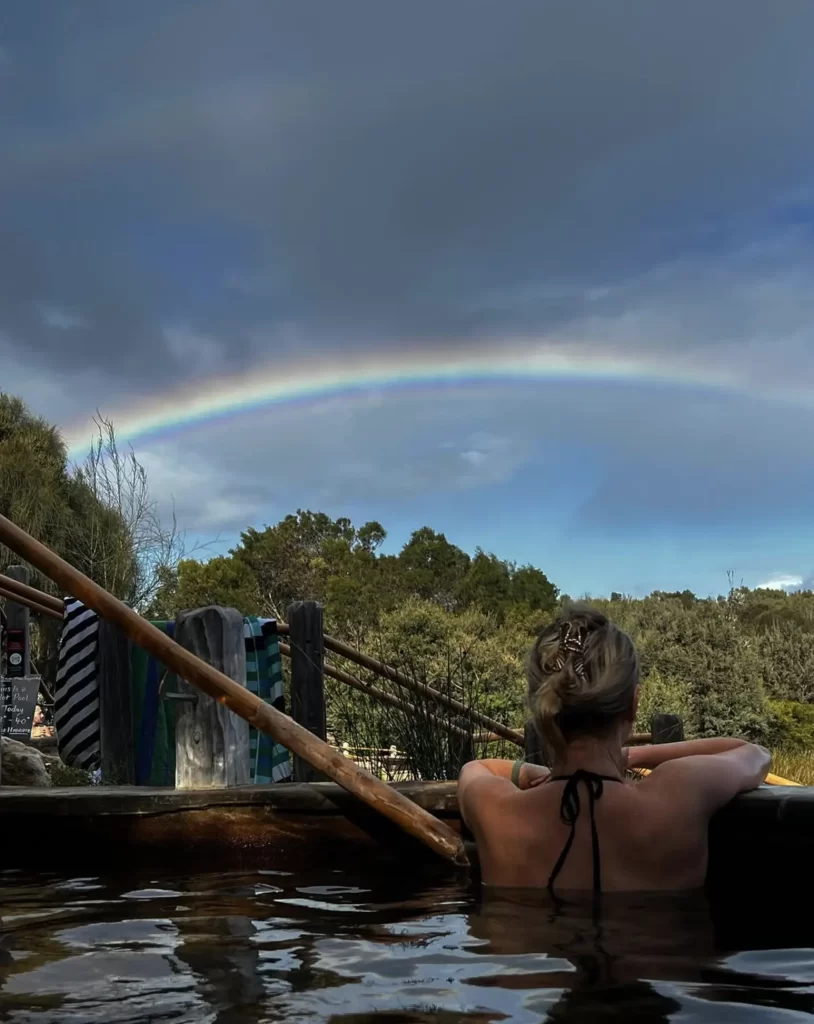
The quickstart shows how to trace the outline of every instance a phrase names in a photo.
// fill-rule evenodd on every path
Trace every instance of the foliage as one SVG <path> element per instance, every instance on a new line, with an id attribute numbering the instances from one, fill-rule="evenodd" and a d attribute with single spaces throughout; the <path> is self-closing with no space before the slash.
<path id="1" fill-rule="evenodd" d="M 178 612 L 202 607 L 213 604 L 236 608 L 244 614 L 258 614 L 261 610 L 261 603 L 254 576 L 246 564 L 229 557 L 217 556 L 204 563 L 191 558 L 180 560 L 174 570 L 163 569 L 160 574 L 158 590 L 149 608 L 149 617 L 159 619 L 173 618 Z"/>
<path id="2" fill-rule="evenodd" d="M 102 417 L 96 417 L 97 435 L 83 464 L 76 468 L 73 478 L 81 493 L 87 496 L 86 530 L 82 533 L 82 561 L 90 567 L 91 575 L 107 589 L 134 608 L 143 610 L 157 594 L 168 573 L 172 573 L 185 553 L 184 536 L 178 531 L 174 515 L 170 527 L 163 524 L 155 501 L 150 495 L 145 468 L 138 462 L 132 449 L 123 454 L 119 449 L 112 423 Z"/>
<path id="3" fill-rule="evenodd" d="M 522 652 L 530 640 L 527 635 L 508 638 L 492 619 L 476 609 L 456 616 L 438 611 L 431 603 L 413 598 L 385 617 L 368 645 L 368 653 L 397 666 L 412 683 L 431 688 L 459 702 L 471 712 L 487 715 L 501 722 L 523 721 Z M 482 735 L 485 730 L 468 716 L 441 706 L 404 685 L 375 677 L 368 680 L 400 701 L 401 707 L 379 704 L 337 683 L 329 693 L 329 712 L 333 734 L 353 747 L 384 751 L 391 746 L 404 753 L 406 763 L 402 768 L 411 778 L 455 779 L 463 763 L 475 756 L 511 756 L 510 744 L 484 739 L 469 740 L 467 734 Z M 392 770 L 387 759 L 372 760 L 387 777 Z M 347 671 L 360 673 L 355 665 L 341 665 Z"/>
<path id="4" fill-rule="evenodd" d="M 328 631 L 435 686 L 456 685 L 475 694 L 493 716 L 519 728 L 524 718 L 524 658 L 536 629 L 552 618 L 566 601 L 539 568 L 513 565 L 479 548 L 471 557 L 429 526 L 416 530 L 397 554 L 380 553 L 387 534 L 378 522 L 356 527 L 347 519 L 333 519 L 322 513 L 300 511 L 263 530 L 247 530 L 232 553 L 205 563 L 184 560 L 162 589 L 165 603 L 177 609 L 215 601 L 283 618 L 289 602 L 307 597 L 324 603 Z M 814 701 L 814 595 L 754 590 L 730 586 L 728 593 L 716 598 L 699 598 L 690 591 L 656 592 L 640 600 L 619 593 L 592 602 L 632 636 L 640 654 L 641 685 L 638 729 L 646 731 L 652 714 L 662 710 L 682 714 L 688 736 L 731 734 L 778 742 L 791 721 L 773 714 L 768 701 Z"/>
<path id="5" fill-rule="evenodd" d="M 293 600 L 314 599 L 324 603 L 327 630 L 370 654 L 400 667 L 406 675 L 474 702 L 489 715 L 518 728 L 524 721 L 524 659 L 536 629 L 550 620 L 567 600 L 538 567 L 510 563 L 480 548 L 470 555 L 428 525 L 415 531 L 398 552 L 385 552 L 386 530 L 375 520 L 357 527 L 349 520 L 302 509 L 263 529 L 247 528 L 232 551 L 204 561 L 184 556 L 183 540 L 174 523 L 164 528 L 148 491 L 146 474 L 132 453 L 120 454 L 111 424 L 97 420 L 98 436 L 82 466 L 69 467 L 64 443 L 55 429 L 29 412 L 20 400 L 0 393 L 0 511 L 127 602 L 155 616 L 170 617 L 179 611 L 214 603 L 284 619 Z M 689 591 L 657 592 L 638 600 L 617 593 L 592 602 L 631 635 L 639 650 L 641 687 L 638 727 L 646 731 L 652 713 L 666 711 L 682 714 L 687 735 L 733 734 L 756 738 L 791 751 L 814 748 L 814 594 L 737 588 L 731 582 L 726 595 L 701 599 Z M 389 746 L 388 736 L 418 748 L 420 737 L 405 733 L 397 708 L 357 717 L 377 745 Z M 56 628 L 45 622 L 37 633 L 35 659 L 46 680 L 51 677 L 56 648 Z M 368 699 L 334 688 L 331 713 L 341 719 L 343 702 Z M 445 763 L 449 767 L 460 754 L 445 740 Z M 0 547 L 0 571 L 17 558 Z M 423 735 L 435 735 L 436 725 L 424 713 Z M 35 575 L 34 583 L 54 594 L 53 585 Z"/>
<path id="6" fill-rule="evenodd" d="M 783 747 L 772 750 L 772 772 L 785 779 L 807 786 L 814 786 L 814 746 L 806 750 L 795 751 Z"/>
<path id="7" fill-rule="evenodd" d="M 183 539 L 174 526 L 164 529 L 148 490 L 146 472 L 132 453 L 120 454 L 112 425 L 102 418 L 97 419 L 97 436 L 83 465 L 69 465 L 66 447 L 57 429 L 30 413 L 21 400 L 0 392 L 0 512 L 118 597 L 140 609 L 176 573 L 177 562 L 183 552 Z M 49 619 L 40 621 L 32 637 L 32 660 L 48 686 L 54 683 L 59 624 Z M 49 579 L 32 570 L 32 584 L 56 596 L 59 592 Z M 0 544 L 0 573 L 20 559 Z"/>
<path id="8" fill-rule="evenodd" d="M 66 448 L 57 430 L 42 419 L 31 415 L 21 400 L 0 392 L 0 513 L 92 575 L 92 568 L 82 557 L 89 513 L 94 512 L 93 496 L 84 485 L 69 474 Z M 0 571 L 19 560 L 13 552 L 0 545 Z M 38 577 L 34 580 L 37 585 L 54 592 L 48 580 Z M 118 524 L 110 520 L 109 527 L 115 530 Z"/>
<path id="9" fill-rule="evenodd" d="M 691 725 L 690 721 L 691 701 L 688 684 L 682 679 L 671 676 L 663 676 L 658 669 L 653 669 L 641 684 L 637 718 L 634 731 L 649 732 L 653 715 L 665 712 L 681 716 L 685 723 L 685 729 L 690 730 Z"/>
<path id="10" fill-rule="evenodd" d="M 329 628 L 361 643 L 368 632 L 378 626 L 380 616 L 413 599 L 430 602 L 435 608 L 457 613 L 473 607 L 494 616 L 498 622 L 521 614 L 550 612 L 556 606 L 557 590 L 540 569 L 526 565 L 519 568 L 479 549 L 473 558 L 449 542 L 444 535 L 426 527 L 416 530 L 397 555 L 379 554 L 387 533 L 378 522 L 367 522 L 357 529 L 348 518 L 332 519 L 324 513 L 301 510 L 262 530 L 251 528 L 242 533 L 239 544 L 227 555 L 200 565 L 186 561 L 178 564 L 177 573 L 165 575 L 156 600 L 162 608 L 186 606 L 187 596 L 234 594 L 261 612 L 284 620 L 287 607 L 293 600 L 319 600 L 325 605 Z"/>
<path id="11" fill-rule="evenodd" d="M 767 733 L 767 741 L 770 747 L 777 748 L 781 747 L 788 753 L 814 750 L 814 705 L 792 701 L 780 700 L 768 702 L 769 711 Z"/>

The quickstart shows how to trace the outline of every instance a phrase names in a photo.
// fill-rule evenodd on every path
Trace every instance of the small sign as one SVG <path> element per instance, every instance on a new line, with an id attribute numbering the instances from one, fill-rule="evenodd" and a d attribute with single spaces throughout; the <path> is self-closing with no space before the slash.
<path id="1" fill-rule="evenodd" d="M 20 678 L 25 677 L 25 650 L 26 636 L 24 628 L 7 628 L 6 633 L 6 648 L 9 677 Z"/>
<path id="2" fill-rule="evenodd" d="M 0 731 L 3 735 L 15 738 L 30 738 L 39 694 L 40 681 L 39 677 L 30 677 L 14 678 L 6 677 L 0 678 L 0 706 L 2 706 L 2 718 L 0 722 Z"/>

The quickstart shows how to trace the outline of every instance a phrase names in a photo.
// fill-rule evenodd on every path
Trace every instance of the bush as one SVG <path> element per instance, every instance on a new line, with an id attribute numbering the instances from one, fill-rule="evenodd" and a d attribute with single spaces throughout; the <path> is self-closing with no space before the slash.
<path id="1" fill-rule="evenodd" d="M 690 710 L 690 693 L 687 683 L 670 675 L 663 675 L 655 669 L 640 685 L 638 713 L 635 727 L 635 731 L 650 732 L 652 715 L 664 713 L 679 715 L 684 721 L 686 726 Z"/>
<path id="2" fill-rule="evenodd" d="M 768 711 L 767 742 L 770 747 L 790 752 L 799 752 L 814 749 L 814 706 L 787 700 L 768 701 Z"/>

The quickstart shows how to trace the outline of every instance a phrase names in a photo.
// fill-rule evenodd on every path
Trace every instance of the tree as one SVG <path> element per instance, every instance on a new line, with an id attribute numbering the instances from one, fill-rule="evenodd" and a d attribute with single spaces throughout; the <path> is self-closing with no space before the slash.
<path id="1" fill-rule="evenodd" d="M 139 567 L 138 551 L 132 545 L 132 535 L 120 504 L 103 488 L 95 488 L 84 471 L 70 471 L 66 447 L 57 429 L 41 418 L 32 415 L 20 399 L 0 393 L 0 512 L 60 555 L 89 577 L 125 599 L 131 598 Z M 55 672 L 59 625 L 50 619 L 39 623 L 33 641 L 36 666 L 47 683 L 52 683 Z M 59 589 L 48 579 L 35 571 L 31 582 L 45 591 L 57 595 Z M 0 545 L 0 571 L 20 559 L 13 553 Z"/>
<path id="2" fill-rule="evenodd" d="M 475 554 L 468 567 L 461 583 L 460 594 L 462 606 L 473 605 L 485 612 L 501 618 L 512 597 L 513 582 L 509 565 L 499 559 L 493 554 L 488 554 L 478 547 Z"/>
<path id="3" fill-rule="evenodd" d="M 20 399 L 0 393 L 0 512 L 51 548 L 101 585 L 110 587 L 118 596 L 127 596 L 137 569 L 137 557 L 120 503 L 110 489 L 94 486 L 85 469 L 72 472 L 68 463 L 66 447 L 57 429 L 31 414 Z M 0 570 L 17 559 L 9 550 L 0 547 Z M 57 590 L 49 580 L 38 575 L 36 584 L 53 593 Z M 115 442 L 110 427 L 110 442 L 115 452 Z"/>
<path id="4" fill-rule="evenodd" d="M 97 435 L 83 464 L 76 469 L 74 478 L 83 494 L 87 496 L 86 527 L 79 542 L 81 560 L 90 567 L 91 574 L 106 589 L 133 607 L 143 611 L 154 599 L 160 587 L 186 554 L 184 536 L 178 530 L 174 515 L 169 526 L 162 524 L 156 501 L 150 495 L 146 471 L 131 448 L 124 454 L 119 451 L 112 422 L 101 417 L 96 417 Z"/>
<path id="5" fill-rule="evenodd" d="M 279 618 L 284 618 L 287 607 L 292 601 L 307 599 L 327 601 L 331 578 L 348 579 L 350 556 L 354 559 L 350 577 L 360 582 L 365 568 L 375 571 L 375 552 L 387 535 L 378 522 L 368 522 L 357 530 L 348 518 L 333 519 L 324 513 L 299 510 L 295 515 L 289 515 L 275 525 L 260 531 L 251 528 L 241 534 L 240 544 L 230 553 L 248 567 L 254 575 L 263 610 Z M 337 582 L 332 585 L 335 599 L 348 589 Z"/>
<path id="6" fill-rule="evenodd" d="M 449 609 L 458 607 L 460 588 L 470 563 L 469 555 L 449 542 L 443 533 L 439 533 L 428 527 L 423 527 L 413 533 L 398 555 L 398 565 L 407 592 L 415 597 L 434 602 Z"/>
<path id="7" fill-rule="evenodd" d="M 356 533 L 356 546 L 372 554 L 379 548 L 386 538 L 387 534 L 383 527 L 377 521 L 372 521 L 363 525 Z"/>
<path id="8" fill-rule="evenodd" d="M 522 603 L 532 610 L 546 612 L 550 612 L 556 607 L 558 596 L 558 589 L 539 568 L 529 565 L 525 565 L 513 570 L 511 574 L 511 598 L 513 602 Z"/>
<path id="9" fill-rule="evenodd" d="M 83 517 L 78 514 L 83 502 L 82 488 L 71 480 L 67 472 L 67 451 L 58 431 L 41 418 L 32 415 L 21 400 L 0 392 L 0 513 L 65 557 L 72 555 L 84 525 Z M 17 560 L 17 556 L 0 546 L 0 570 Z M 50 583 L 40 578 L 37 583 L 50 589 Z"/>
<path id="10" fill-rule="evenodd" d="M 215 556 L 204 562 L 193 559 L 182 559 L 174 570 L 166 569 L 161 571 L 161 584 L 149 608 L 149 616 L 156 619 L 173 618 L 181 611 L 204 607 L 211 604 L 235 608 L 245 614 L 259 614 L 262 610 L 255 578 L 246 564 L 230 556 Z"/>
<path id="11" fill-rule="evenodd" d="M 706 617 L 704 623 L 704 639 L 698 650 L 704 662 L 702 670 L 689 677 L 690 697 L 696 733 L 701 736 L 733 735 L 762 738 L 766 727 L 768 711 L 762 684 L 762 673 L 756 645 L 743 636 L 735 623 L 721 608 L 717 612 Z"/>

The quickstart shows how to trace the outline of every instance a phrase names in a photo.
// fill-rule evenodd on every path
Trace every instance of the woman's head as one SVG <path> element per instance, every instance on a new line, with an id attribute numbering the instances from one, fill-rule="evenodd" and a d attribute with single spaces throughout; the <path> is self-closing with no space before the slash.
<path id="1" fill-rule="evenodd" d="M 623 722 L 631 723 L 635 716 L 638 681 L 638 658 L 631 638 L 616 627 L 602 614 L 586 606 L 576 605 L 568 609 L 553 623 L 541 631 L 530 653 L 528 664 L 528 703 L 535 724 L 556 757 L 562 757 L 569 742 L 579 737 L 611 735 Z"/>

